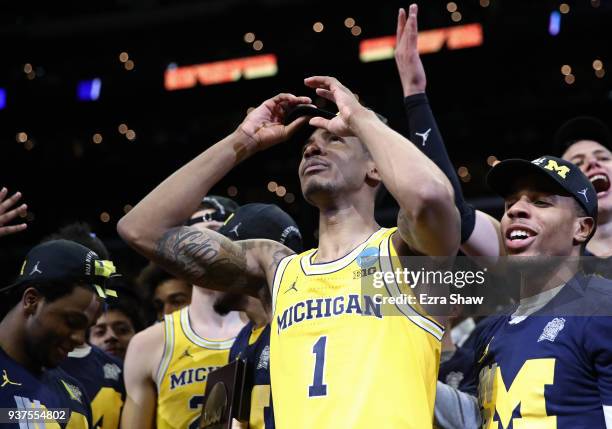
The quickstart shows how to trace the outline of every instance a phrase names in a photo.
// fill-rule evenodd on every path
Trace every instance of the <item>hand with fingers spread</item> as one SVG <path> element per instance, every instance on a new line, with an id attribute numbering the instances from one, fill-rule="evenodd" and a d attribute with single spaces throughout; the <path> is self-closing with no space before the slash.
<path id="1" fill-rule="evenodd" d="M 319 117 L 312 118 L 309 123 L 313 126 L 323 128 L 340 137 L 353 136 L 355 131 L 352 128 L 356 117 L 366 115 L 375 115 L 372 111 L 363 106 L 352 92 L 335 78 L 327 76 L 314 76 L 305 79 L 305 85 L 316 90 L 316 94 L 336 104 L 339 111 L 338 115 L 330 120 Z"/>
<path id="2" fill-rule="evenodd" d="M 395 58 L 405 97 L 419 93 L 425 92 L 426 84 L 426 75 L 418 52 L 417 43 L 418 36 L 417 19 L 418 8 L 416 4 L 410 4 L 408 16 L 403 8 L 400 8 L 397 23 L 396 39 Z"/>
<path id="3" fill-rule="evenodd" d="M 27 228 L 27 224 L 23 223 L 16 225 L 7 226 L 7 224 L 17 217 L 20 216 L 25 216 L 27 209 L 27 205 L 23 204 L 15 208 L 11 208 L 21 199 L 21 193 L 17 192 L 7 199 L 8 189 L 4 187 L 0 190 L 0 237 L 22 231 Z"/>
<path id="4" fill-rule="evenodd" d="M 247 116 L 240 126 L 239 129 L 247 135 L 256 146 L 256 150 L 263 150 L 288 139 L 298 128 L 306 122 L 307 118 L 301 117 L 287 125 L 283 125 L 283 120 L 287 111 L 294 106 L 301 104 L 311 104 L 311 98 L 285 93 L 281 93 L 272 98 L 265 101 L 251 112 Z"/>

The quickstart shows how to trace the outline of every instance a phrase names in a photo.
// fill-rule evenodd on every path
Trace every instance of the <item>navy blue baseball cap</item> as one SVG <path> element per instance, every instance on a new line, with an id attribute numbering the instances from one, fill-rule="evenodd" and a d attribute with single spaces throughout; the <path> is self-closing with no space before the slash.
<path id="1" fill-rule="evenodd" d="M 575 164 L 557 157 L 546 155 L 531 161 L 520 159 L 508 159 L 497 164 L 489 171 L 486 181 L 491 188 L 504 198 L 514 192 L 517 180 L 529 175 L 534 175 L 549 184 L 554 186 L 562 192 L 569 194 L 576 200 L 589 216 L 596 220 L 598 209 L 597 194 L 591 182 Z"/>
<path id="2" fill-rule="evenodd" d="M 301 234 L 293 218 L 279 207 L 273 204 L 250 203 L 242 206 L 235 212 L 217 232 L 233 240 L 262 239 L 267 239 L 279 242 L 288 247 L 296 253 L 300 253 L 303 249 Z"/>
<path id="3" fill-rule="evenodd" d="M 100 259 L 96 253 L 88 248 L 72 241 L 62 239 L 45 242 L 36 246 L 28 253 L 15 282 L 8 286 L 0 289 L 0 293 L 27 284 L 56 283 L 79 282 L 91 287 L 100 297 L 117 296 L 116 291 L 106 288 L 108 279 L 117 274 L 115 267 L 111 261 Z"/>
<path id="4" fill-rule="evenodd" d="M 291 123 L 300 117 L 304 116 L 312 118 L 313 117 L 321 117 L 325 119 L 332 119 L 338 114 L 333 112 L 310 105 L 303 104 L 296 106 L 287 112 L 283 123 L 286 125 Z M 306 141 L 306 140 L 317 128 L 307 123 L 297 130 L 291 140 L 301 143 Z M 378 113 L 374 112 L 381 121 L 386 124 L 388 123 L 387 118 Z"/>
<path id="5" fill-rule="evenodd" d="M 571 119 L 564 123 L 556 132 L 554 138 L 554 142 L 559 154 L 563 154 L 571 145 L 581 140 L 591 140 L 599 143 L 608 149 L 612 149 L 612 134 L 608 126 L 603 122 L 595 117 L 587 116 L 580 116 Z"/>

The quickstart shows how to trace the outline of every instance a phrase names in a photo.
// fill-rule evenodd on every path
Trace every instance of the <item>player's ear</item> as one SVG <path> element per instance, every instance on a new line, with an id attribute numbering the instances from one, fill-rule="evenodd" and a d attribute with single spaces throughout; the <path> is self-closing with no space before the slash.
<path id="1" fill-rule="evenodd" d="M 21 302 L 24 310 L 27 315 L 31 315 L 35 313 L 42 299 L 42 295 L 40 293 L 37 289 L 33 287 L 28 287 L 24 292 L 22 296 L 22 300 Z"/>
<path id="2" fill-rule="evenodd" d="M 582 244 L 586 242 L 591 234 L 595 225 L 595 220 L 591 217 L 577 217 L 575 222 L 574 239 L 575 244 Z"/>
<path id="3" fill-rule="evenodd" d="M 368 161 L 368 164 L 366 174 L 366 182 L 374 186 L 383 181 L 373 161 Z"/>

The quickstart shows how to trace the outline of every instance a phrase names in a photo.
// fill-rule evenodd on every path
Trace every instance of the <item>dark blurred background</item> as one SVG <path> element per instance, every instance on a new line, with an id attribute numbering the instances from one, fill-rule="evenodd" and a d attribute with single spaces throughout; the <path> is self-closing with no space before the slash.
<path id="1" fill-rule="evenodd" d="M 250 108 L 280 91 L 313 95 L 301 82 L 307 75 L 328 74 L 338 77 L 368 104 L 389 118 L 392 127 L 405 132 L 401 87 L 393 59 L 363 63 L 359 57 L 359 43 L 365 39 L 394 35 L 398 8 L 410 5 L 401 1 L 380 2 L 251 0 L 91 0 L 39 3 L 21 2 L 0 6 L 0 35 L 2 42 L 0 79 L 0 186 L 21 191 L 30 208 L 28 231 L 0 240 L 0 284 L 6 284 L 15 275 L 25 252 L 45 235 L 74 220 L 88 221 L 110 250 L 120 269 L 132 276 L 145 262 L 126 248 L 116 234 L 115 223 L 153 187 L 180 166 L 234 129 Z M 577 114 L 592 114 L 610 124 L 612 97 L 609 74 L 612 2 L 605 0 L 554 1 L 499 0 L 418 1 L 420 31 L 477 23 L 483 26 L 483 45 L 454 51 L 447 48 L 422 56 L 428 77 L 428 94 L 453 162 L 463 176 L 465 196 L 478 207 L 499 215 L 500 204 L 483 185 L 492 158 L 532 157 L 551 152 L 553 131 L 565 120 Z M 287 145 L 256 155 L 222 181 L 212 193 L 233 197 L 241 204 L 254 201 L 276 203 L 297 219 L 308 247 L 315 245 L 316 213 L 301 198 L 296 170 L 300 149 Z M 278 72 L 273 76 L 170 91 L 163 86 L 166 68 L 263 55 L 276 54 Z M 99 91 L 86 87 L 84 92 L 99 93 L 97 100 L 81 101 L 76 97 L 79 81 L 99 79 Z M 384 225 L 394 223 L 393 201 L 383 200 L 377 216 Z M 268 191 L 270 181 L 284 187 L 286 194 Z"/>

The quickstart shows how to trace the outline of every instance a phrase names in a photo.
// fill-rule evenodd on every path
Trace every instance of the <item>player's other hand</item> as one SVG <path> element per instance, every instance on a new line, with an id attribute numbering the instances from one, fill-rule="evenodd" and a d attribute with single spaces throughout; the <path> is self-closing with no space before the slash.
<path id="1" fill-rule="evenodd" d="M 282 125 L 286 114 L 292 107 L 301 104 L 311 104 L 312 102 L 309 97 L 295 95 L 286 93 L 281 93 L 267 100 L 248 114 L 238 129 L 244 132 L 255 146 L 256 151 L 263 150 L 286 140 L 294 134 L 297 129 L 307 121 L 307 117 L 301 117 L 287 125 Z"/>
<path id="2" fill-rule="evenodd" d="M 25 216 L 27 212 L 27 205 L 22 203 L 19 207 L 14 207 L 16 203 L 20 200 L 22 196 L 20 192 L 17 192 L 7 199 L 8 189 L 4 186 L 0 191 L 0 237 L 22 231 L 27 228 L 27 224 L 23 223 L 16 225 L 6 225 L 18 216 Z"/>
<path id="3" fill-rule="evenodd" d="M 355 135 L 352 128 L 359 116 L 373 114 L 370 110 L 361 105 L 355 94 L 354 94 L 334 77 L 324 76 L 314 76 L 305 79 L 305 85 L 316 90 L 316 94 L 336 104 L 340 113 L 336 117 L 329 120 L 321 117 L 315 117 L 310 120 L 310 125 L 320 128 L 323 128 L 338 136 L 344 137 Z"/>
<path id="4" fill-rule="evenodd" d="M 405 97 L 418 93 L 425 93 L 426 83 L 426 75 L 418 52 L 417 43 L 418 35 L 417 20 L 418 8 L 416 4 L 411 4 L 409 8 L 408 16 L 403 8 L 399 9 L 397 24 L 396 37 L 395 60 L 400 77 Z"/>

